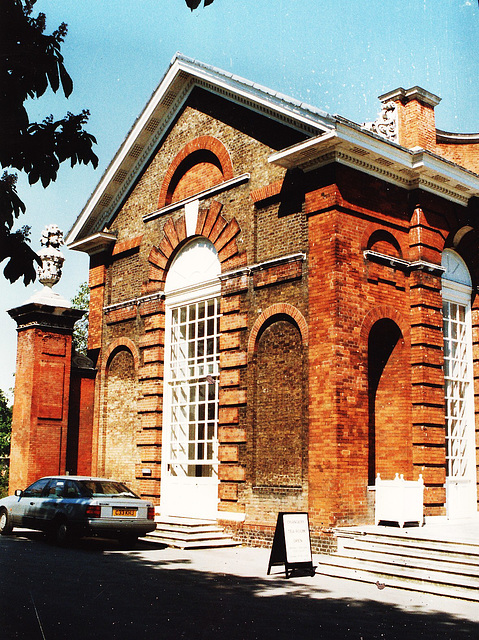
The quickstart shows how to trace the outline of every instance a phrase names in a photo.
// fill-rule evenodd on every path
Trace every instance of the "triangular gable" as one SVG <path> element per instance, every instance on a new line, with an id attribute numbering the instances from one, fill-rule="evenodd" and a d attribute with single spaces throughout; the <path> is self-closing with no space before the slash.
<path id="1" fill-rule="evenodd" d="M 159 85 L 102 177 L 98 185 L 67 236 L 66 242 L 70 247 L 88 251 L 92 246 L 113 241 L 112 236 L 101 232 L 114 215 L 138 177 L 150 161 L 158 146 L 195 87 L 200 87 L 303 133 L 307 138 L 317 137 L 334 128 L 334 119 L 323 111 L 228 73 L 183 56 L 176 54 Z"/>

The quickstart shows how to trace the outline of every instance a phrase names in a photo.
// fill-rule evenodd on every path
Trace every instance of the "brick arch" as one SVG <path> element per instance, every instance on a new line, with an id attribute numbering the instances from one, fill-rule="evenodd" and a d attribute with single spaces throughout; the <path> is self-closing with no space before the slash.
<path id="1" fill-rule="evenodd" d="M 255 322 L 250 333 L 248 344 L 248 354 L 251 355 L 256 352 L 258 336 L 261 330 L 270 318 L 277 316 L 286 316 L 293 320 L 300 332 L 304 346 L 308 344 L 308 339 L 309 335 L 307 322 L 304 317 L 298 309 L 289 303 L 275 303 L 262 312 Z"/>
<path id="2" fill-rule="evenodd" d="M 144 293 L 156 291 L 160 289 L 165 282 L 167 272 L 174 258 L 187 241 L 195 237 L 202 236 L 210 240 L 216 248 L 223 271 L 245 265 L 246 254 L 239 251 L 237 240 L 241 230 L 237 221 L 234 217 L 229 221 L 221 214 L 222 204 L 214 200 L 210 206 L 199 210 L 196 227 L 195 234 L 188 237 L 186 231 L 186 224 L 184 212 L 175 222 L 172 217 L 165 223 L 163 236 L 159 244 L 151 249 L 148 259 L 150 266 L 149 279 L 144 288 Z"/>
<path id="3" fill-rule="evenodd" d="M 367 351 L 369 335 L 372 328 L 377 321 L 385 319 L 389 319 L 395 322 L 399 328 L 406 343 L 410 343 L 410 327 L 401 314 L 395 309 L 386 305 L 382 305 L 371 310 L 364 319 L 360 331 L 360 348 Z"/>
<path id="4" fill-rule="evenodd" d="M 102 375 L 105 375 L 114 356 L 119 350 L 127 350 L 131 353 L 134 362 L 135 372 L 138 372 L 140 362 L 137 348 L 134 342 L 130 339 L 126 337 L 120 337 L 109 344 L 105 352 L 104 362 L 102 366 Z"/>
<path id="5" fill-rule="evenodd" d="M 234 175 L 232 162 L 229 154 L 225 146 L 216 138 L 207 135 L 196 138 L 188 143 L 176 156 L 170 165 L 163 180 L 159 195 L 158 208 L 162 208 L 168 204 L 168 198 L 170 194 L 171 186 L 178 177 L 177 172 L 181 170 L 181 165 L 193 154 L 202 151 L 211 153 L 217 159 L 224 181 L 231 179 Z"/>
<path id="6" fill-rule="evenodd" d="M 371 248 L 372 240 L 382 234 L 385 240 L 389 240 L 390 244 L 398 251 L 400 257 L 407 256 L 408 247 L 403 245 L 403 238 L 395 235 L 388 229 L 386 229 L 380 224 L 372 222 L 367 225 L 363 231 L 361 239 L 361 251 Z"/>
<path id="7" fill-rule="evenodd" d="M 367 247 L 370 250 L 390 256 L 402 258 L 402 253 L 401 248 L 396 238 L 389 231 L 378 229 L 369 236 Z"/>

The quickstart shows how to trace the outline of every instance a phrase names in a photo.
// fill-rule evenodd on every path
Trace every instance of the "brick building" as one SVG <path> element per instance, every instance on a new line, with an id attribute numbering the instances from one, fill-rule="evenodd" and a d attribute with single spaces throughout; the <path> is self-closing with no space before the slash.
<path id="1" fill-rule="evenodd" d="M 217 519 L 246 541 L 270 538 L 278 511 L 308 510 L 314 544 L 320 547 L 332 525 L 372 522 L 375 477 L 424 478 L 425 516 L 471 517 L 477 510 L 477 437 L 474 396 L 479 390 L 479 307 L 475 295 L 479 274 L 478 247 L 479 135 L 445 133 L 434 126 L 438 97 L 418 87 L 394 90 L 380 97 L 383 106 L 377 121 L 361 125 L 326 113 L 219 70 L 177 55 L 67 237 L 70 248 L 89 253 L 91 294 L 89 352 L 96 368 L 95 407 L 87 465 L 84 452 L 69 466 L 125 480 L 143 495 L 154 499 L 164 514 Z"/>

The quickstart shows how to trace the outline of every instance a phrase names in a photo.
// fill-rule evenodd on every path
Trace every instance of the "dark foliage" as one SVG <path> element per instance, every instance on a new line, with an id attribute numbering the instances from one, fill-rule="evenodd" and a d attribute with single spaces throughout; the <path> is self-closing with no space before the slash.
<path id="1" fill-rule="evenodd" d="M 8 456 L 10 452 L 10 439 L 11 433 L 12 411 L 12 407 L 9 405 L 4 393 L 1 389 L 0 392 L 0 457 Z"/>
<path id="2" fill-rule="evenodd" d="M 187 5 L 192 11 L 198 7 L 201 3 L 201 0 L 185 0 L 185 1 Z M 204 0 L 204 4 L 203 6 L 205 7 L 213 3 L 214 0 Z"/>
<path id="3" fill-rule="evenodd" d="M 80 286 L 77 292 L 71 301 L 73 308 L 86 311 L 85 315 L 75 323 L 73 334 L 73 344 L 76 352 L 83 355 L 87 355 L 88 332 L 89 324 L 89 319 L 88 312 L 89 308 L 90 290 L 87 282 L 83 282 Z"/>
<path id="4" fill-rule="evenodd" d="M 98 159 L 92 149 L 96 139 L 83 129 L 89 115 L 87 109 L 76 115 L 69 113 L 57 121 L 50 115 L 41 122 L 31 122 L 24 104 L 27 100 L 40 98 L 48 90 L 56 92 L 60 90 L 67 98 L 73 90 L 73 83 L 64 65 L 61 47 L 67 33 L 67 26 L 63 23 L 50 35 L 45 34 L 46 21 L 45 14 L 39 13 L 37 17 L 32 16 L 35 0 L 2 0 L 2 17 L 0 23 L 0 164 L 6 170 L 0 178 L 0 262 L 8 260 L 4 273 L 5 277 L 12 282 L 23 276 L 25 285 L 35 279 L 35 261 L 40 262 L 28 243 L 28 227 L 14 231 L 13 226 L 19 215 L 25 212 L 25 206 L 16 192 L 16 174 L 9 171 L 13 169 L 26 174 L 31 185 L 40 181 L 44 188 L 56 180 L 60 164 L 69 160 L 72 167 L 79 163 L 97 165 Z"/>

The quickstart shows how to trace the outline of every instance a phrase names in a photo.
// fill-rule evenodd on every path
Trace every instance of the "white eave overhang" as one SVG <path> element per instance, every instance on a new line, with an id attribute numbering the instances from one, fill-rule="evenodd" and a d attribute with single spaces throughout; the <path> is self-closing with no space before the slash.
<path id="1" fill-rule="evenodd" d="M 419 188 L 439 195 L 453 202 L 466 206 L 470 198 L 479 195 L 479 176 L 449 161 L 439 157 L 423 149 L 407 149 L 362 129 L 354 124 L 338 120 L 333 130 L 273 154 L 269 158 L 269 162 L 289 169 L 298 168 L 306 172 L 334 162 L 349 166 L 381 179 L 409 190 Z"/>
<path id="2" fill-rule="evenodd" d="M 133 126 L 66 238 L 65 242 L 72 249 L 81 240 L 92 236 L 107 225 L 145 167 L 194 87 L 200 87 L 294 128 L 313 137 L 334 127 L 334 118 L 320 110 L 234 75 L 177 54 L 146 107 Z"/>
<path id="3" fill-rule="evenodd" d="M 78 241 L 74 242 L 69 245 L 70 249 L 87 253 L 91 255 L 105 250 L 116 242 L 117 239 L 115 235 L 109 233 L 99 232 Z"/>

